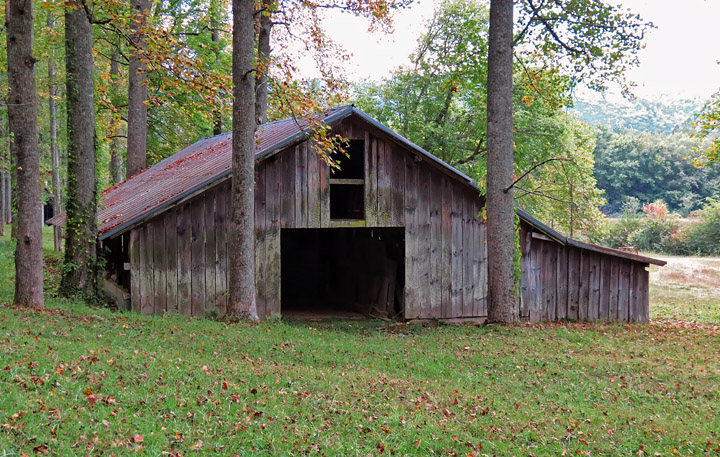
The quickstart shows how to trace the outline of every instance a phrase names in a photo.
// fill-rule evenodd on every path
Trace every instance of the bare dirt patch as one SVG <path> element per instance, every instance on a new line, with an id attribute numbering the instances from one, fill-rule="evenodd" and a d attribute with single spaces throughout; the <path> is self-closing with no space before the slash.
<path id="1" fill-rule="evenodd" d="M 651 319 L 663 321 L 677 319 L 683 321 L 711 324 L 720 323 L 720 258 L 692 257 L 659 257 L 668 262 L 666 266 L 662 267 L 653 266 L 650 271 L 650 309 Z"/>
<path id="2" fill-rule="evenodd" d="M 650 273 L 650 281 L 658 283 L 666 282 L 677 283 L 687 286 L 713 287 L 712 288 L 720 287 L 720 258 L 688 257 L 660 257 L 669 263 L 663 267 L 654 269 Z"/>

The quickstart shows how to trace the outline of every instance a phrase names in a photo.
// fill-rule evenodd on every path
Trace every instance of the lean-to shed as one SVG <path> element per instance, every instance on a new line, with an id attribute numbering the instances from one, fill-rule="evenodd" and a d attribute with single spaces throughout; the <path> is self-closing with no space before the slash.
<path id="1" fill-rule="evenodd" d="M 341 170 L 333 174 L 314 151 L 301 124 L 293 119 L 265 124 L 258 129 L 256 145 L 255 214 L 257 307 L 260 316 L 351 313 L 372 314 L 396 318 L 481 319 L 487 316 L 487 253 L 484 221 L 479 217 L 484 201 L 470 178 L 351 106 L 326 111 L 323 121 L 349 140 L 349 158 L 341 158 Z M 226 308 L 228 243 L 225 229 L 230 210 L 231 135 L 222 134 L 196 143 L 104 192 L 99 212 L 99 237 L 106 254 L 105 289 L 121 303 L 143 313 L 178 313 L 188 315 L 224 314 Z M 529 320 L 560 319 L 642 321 L 648 320 L 648 264 L 661 261 L 574 241 L 563 236 L 521 211 L 522 273 L 520 315 Z"/>

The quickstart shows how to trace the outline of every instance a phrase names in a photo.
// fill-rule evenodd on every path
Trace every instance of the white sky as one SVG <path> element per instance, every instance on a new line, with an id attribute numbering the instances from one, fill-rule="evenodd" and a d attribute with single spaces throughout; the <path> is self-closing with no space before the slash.
<path id="1" fill-rule="evenodd" d="M 636 95 L 643 97 L 657 97 L 664 95 L 680 98 L 708 97 L 720 88 L 720 66 L 717 62 L 720 58 L 720 0 L 614 0 L 658 26 L 646 36 L 646 48 L 639 53 L 640 67 L 631 71 L 628 77 L 637 83 Z M 417 38 L 425 28 L 423 23 L 431 18 L 436 0 L 415 0 L 411 7 L 396 14 L 395 19 L 395 31 L 393 35 L 369 34 L 366 21 L 346 14 L 335 13 L 326 23 L 329 34 L 355 57 L 347 70 L 351 78 L 356 80 L 364 78 L 377 79 L 388 76 L 391 70 L 399 65 L 409 63 L 408 56 L 414 49 Z"/>

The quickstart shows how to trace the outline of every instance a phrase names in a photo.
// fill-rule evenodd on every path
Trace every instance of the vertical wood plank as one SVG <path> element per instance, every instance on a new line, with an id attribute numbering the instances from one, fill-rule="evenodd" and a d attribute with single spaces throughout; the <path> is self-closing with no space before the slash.
<path id="1" fill-rule="evenodd" d="M 295 147 L 295 183 L 294 187 L 295 209 L 295 222 L 294 226 L 298 228 L 306 228 L 308 225 L 308 183 L 307 142 L 303 142 Z"/>
<path id="2" fill-rule="evenodd" d="M 397 190 L 405 193 L 403 214 L 404 218 L 403 225 L 405 225 L 405 298 L 404 302 L 405 308 L 405 317 L 409 319 L 420 317 L 421 311 L 417 293 L 420 286 L 418 262 L 418 222 L 417 199 L 418 173 L 417 166 L 409 154 L 404 154 L 404 187 Z"/>
<path id="3" fill-rule="evenodd" d="M 192 311 L 191 302 L 191 272 L 192 268 L 191 245 L 190 205 L 184 204 L 179 209 L 177 217 L 178 264 L 178 308 L 181 315 L 191 315 Z"/>
<path id="4" fill-rule="evenodd" d="M 480 207 L 480 199 L 476 197 L 473 201 L 472 214 L 472 236 L 473 240 L 472 261 L 472 265 L 473 271 L 472 280 L 474 284 L 472 300 L 473 302 L 473 316 L 485 316 L 482 301 L 484 297 L 484 283 L 482 273 L 484 267 L 483 256 L 485 246 L 483 232 L 484 225 L 479 217 Z"/>
<path id="5" fill-rule="evenodd" d="M 264 163 L 260 163 L 255 170 L 255 263 L 256 285 L 256 306 L 259 318 L 264 318 L 266 315 L 266 301 L 268 285 L 267 277 L 266 273 L 268 268 L 266 250 L 267 238 L 267 222 L 266 217 L 267 199 L 266 188 L 269 184 L 266 179 L 266 171 L 267 167 Z M 319 226 L 319 218 L 313 218 L 315 211 L 308 212 L 308 223 L 311 224 L 317 223 Z M 317 176 L 312 176 L 308 170 L 308 179 L 318 183 Z M 308 189 L 308 198 L 310 198 L 310 189 Z M 308 159 L 315 159 L 313 156 Z"/>
<path id="6" fill-rule="evenodd" d="M 609 263 L 609 271 L 610 269 L 609 277 L 608 298 L 609 304 L 608 319 L 614 321 L 618 321 L 618 293 L 620 285 L 620 271 L 618 258 L 610 258 Z"/>
<path id="7" fill-rule="evenodd" d="M 205 253 L 204 267 L 205 281 L 205 299 L 204 314 L 213 313 L 219 316 L 216 300 L 216 266 L 217 262 L 216 253 L 216 241 L 215 210 L 217 189 L 207 192 L 205 196 L 204 215 Z"/>
<path id="8" fill-rule="evenodd" d="M 131 281 L 130 285 L 131 297 L 131 308 L 135 313 L 140 311 L 141 298 L 141 288 L 140 284 L 141 280 L 140 269 L 140 245 L 139 228 L 135 228 L 130 230 L 130 241 L 129 250 L 131 271 L 130 269 Z"/>
<path id="9" fill-rule="evenodd" d="M 567 319 L 568 299 L 568 252 L 569 248 L 566 246 L 558 244 L 556 248 L 557 250 L 557 293 L 556 316 L 556 320 L 561 321 Z"/>
<path id="10" fill-rule="evenodd" d="M 165 270 L 166 274 L 166 289 L 167 293 L 166 304 L 167 313 L 178 313 L 178 307 L 177 295 L 178 285 L 178 254 L 177 231 L 177 208 L 173 208 L 165 213 L 164 228 L 164 232 L 166 248 Z"/>
<path id="11" fill-rule="evenodd" d="M 474 250 L 473 225 L 474 215 L 473 215 L 475 195 L 469 192 L 463 192 L 462 237 L 462 267 L 463 271 L 462 278 L 463 302 L 462 311 L 462 315 L 466 317 L 471 317 L 475 316 L 473 304 L 474 287 L 473 272 L 473 259 L 472 254 Z"/>
<path id="12" fill-rule="evenodd" d="M 618 321 L 623 322 L 629 322 L 628 313 L 629 301 L 630 271 L 630 264 L 626 261 L 620 261 L 620 273 L 618 291 Z"/>
<path id="13" fill-rule="evenodd" d="M 599 286 L 599 304 L 598 319 L 606 321 L 610 320 L 609 306 L 610 296 L 609 286 L 610 276 L 610 261 L 609 256 L 601 256 L 601 263 L 600 267 L 601 271 Z"/>
<path id="14" fill-rule="evenodd" d="M 531 261 L 532 253 L 532 240 L 531 231 L 526 229 L 522 224 L 520 231 L 521 253 L 521 270 L 520 287 L 521 301 L 519 314 L 521 319 L 529 317 L 529 303 L 535 298 L 531 291 L 534 284 L 532 276 L 532 265 Z"/>
<path id="15" fill-rule="evenodd" d="M 566 246 L 569 251 L 568 274 L 568 287 L 569 303 L 567 316 L 569 320 L 575 321 L 579 320 L 580 294 L 581 275 L 580 250 L 574 247 Z"/>
<path id="16" fill-rule="evenodd" d="M 404 214 L 404 191 L 403 193 L 405 178 L 405 158 L 406 154 L 401 153 L 397 148 L 391 146 L 391 153 L 390 158 L 392 165 L 391 169 L 393 186 L 390 190 L 390 194 L 392 200 L 390 218 L 390 226 L 399 227 L 403 226 L 405 221 Z"/>
<path id="17" fill-rule="evenodd" d="M 377 143 L 378 162 L 377 165 L 378 169 L 377 176 L 378 214 L 378 226 L 389 226 L 390 222 L 390 214 L 391 204 L 390 191 L 392 186 L 389 159 L 389 151 L 386 151 L 386 143 L 378 138 Z"/>
<path id="18" fill-rule="evenodd" d="M 640 306 L 641 312 L 638 320 L 641 322 L 649 322 L 649 277 L 648 264 L 643 265 L 638 265 L 637 271 L 638 271 L 637 281 L 638 293 L 638 299 Z"/>
<path id="19" fill-rule="evenodd" d="M 589 313 L 589 297 L 590 293 L 589 278 L 590 275 L 589 270 L 589 265 L 590 261 L 588 253 L 584 250 L 580 250 L 580 264 L 581 268 L 580 273 L 580 279 L 579 312 L 578 317 L 580 321 L 587 321 Z"/>
<path id="20" fill-rule="evenodd" d="M 294 227 L 296 218 L 295 203 L 295 198 L 294 194 L 296 178 L 295 157 L 297 153 L 297 148 L 293 148 L 279 155 L 279 163 L 281 164 L 280 177 L 281 206 L 280 221 L 280 226 L 285 228 Z"/>
<path id="21" fill-rule="evenodd" d="M 588 281 L 590 289 L 589 294 L 589 304 L 588 321 L 597 321 L 599 314 L 599 307 L 600 293 L 599 289 L 600 275 L 601 274 L 599 262 L 600 258 L 596 255 L 593 254 L 589 255 L 589 281 Z"/>
<path id="22" fill-rule="evenodd" d="M 481 316 L 487 316 L 488 314 L 487 302 L 488 288 L 488 262 L 487 229 L 485 215 L 479 220 L 480 224 L 481 240 L 481 252 L 480 281 L 480 288 L 479 290 L 481 298 L 481 305 L 482 309 Z"/>
<path id="23" fill-rule="evenodd" d="M 365 166 L 365 216 L 367 227 L 374 227 L 378 226 L 377 185 L 377 139 L 369 134 L 366 130 L 364 136 Z"/>
<path id="24" fill-rule="evenodd" d="M 191 219 L 190 223 L 191 227 L 191 315 L 200 317 L 204 316 L 205 292 L 205 276 L 204 272 L 205 262 L 204 218 L 204 212 L 205 196 L 201 195 L 193 200 L 189 208 L 191 211 Z"/>
<path id="25" fill-rule="evenodd" d="M 267 226 L 266 237 L 266 263 L 267 267 L 265 271 L 266 291 L 265 299 L 266 301 L 265 316 L 271 316 L 279 314 L 281 309 L 281 244 L 280 229 L 281 205 L 280 188 L 281 168 L 278 162 L 268 163 L 265 170 L 266 186 L 266 222 Z M 323 165 L 321 169 L 321 186 L 323 177 L 323 171 L 327 167 Z M 324 191 L 320 197 L 324 199 Z M 326 223 L 323 216 L 322 223 Z M 325 212 L 324 206 L 321 215 Z"/>
<path id="26" fill-rule="evenodd" d="M 321 198 L 320 169 L 325 165 L 321 163 L 320 157 L 313 148 L 306 146 L 307 162 L 307 188 L 308 213 L 307 226 L 311 228 L 321 228 L 322 203 Z"/>
<path id="27" fill-rule="evenodd" d="M 443 250 L 442 227 L 443 206 L 442 189 L 442 176 L 438 173 L 431 173 L 430 178 L 430 216 L 429 273 L 430 315 L 435 318 L 442 317 L 442 304 L 443 300 L 442 293 Z"/>
<path id="28" fill-rule="evenodd" d="M 441 263 L 442 267 L 442 279 L 441 296 L 442 310 L 441 317 L 448 318 L 452 316 L 451 299 L 452 277 L 452 251 L 453 247 L 452 240 L 452 219 L 451 214 L 453 199 L 453 187 L 449 178 L 443 176 L 442 183 L 442 259 Z"/>
<path id="29" fill-rule="evenodd" d="M 152 240 L 153 260 L 153 296 L 154 314 L 163 315 L 167 310 L 167 263 L 166 259 L 168 255 L 167 249 L 165 241 L 166 240 L 164 226 L 165 219 L 164 215 L 159 215 L 149 222 L 153 227 L 154 239 Z"/>
<path id="30" fill-rule="evenodd" d="M 557 244 L 554 242 L 548 242 L 549 260 L 547 278 L 548 276 L 548 295 L 547 306 L 543 316 L 543 320 L 553 321 L 557 320 L 556 312 L 558 295 L 557 288 L 558 281 L 557 272 L 557 265 L 558 261 L 557 254 Z"/>
<path id="31" fill-rule="evenodd" d="M 417 216 L 418 222 L 417 245 L 417 262 L 416 273 L 418 277 L 417 301 L 421 304 L 420 316 L 426 318 L 434 317 L 431 313 L 431 307 L 430 274 L 431 266 L 430 262 L 431 240 L 431 200 L 430 187 L 431 171 L 422 164 L 418 164 L 418 171 L 417 198 Z"/>
<path id="32" fill-rule="evenodd" d="M 228 205 L 230 193 L 230 187 L 228 182 L 219 187 L 216 194 L 215 205 L 215 242 L 216 262 L 214 266 L 215 282 L 215 304 L 219 315 L 222 316 L 226 314 L 227 310 L 227 295 L 228 291 L 227 278 L 227 229 Z"/>
<path id="33" fill-rule="evenodd" d="M 630 282 L 629 286 L 628 321 L 631 322 L 638 322 L 638 306 L 637 293 L 636 274 L 637 266 L 635 262 L 630 262 L 630 271 L 629 276 Z"/>
<path id="34" fill-rule="evenodd" d="M 463 193 L 459 187 L 453 186 L 453 193 L 451 210 L 450 214 L 452 227 L 451 256 L 451 301 L 452 313 L 451 317 L 461 317 L 463 312 L 463 291 L 462 287 L 463 269 L 463 244 L 462 224 L 463 206 Z"/>
<path id="35" fill-rule="evenodd" d="M 319 166 L 320 182 L 320 192 L 319 194 L 321 211 L 320 215 L 321 219 L 320 227 L 325 228 L 329 227 L 330 215 L 330 184 L 329 186 L 330 173 L 329 166 L 323 162 L 320 162 Z"/>
<path id="36" fill-rule="evenodd" d="M 154 239 L 153 232 L 153 225 L 145 223 L 140 231 L 141 247 L 141 313 L 146 314 L 152 314 L 154 311 L 153 301 L 154 297 L 154 292 L 153 273 L 154 269 L 153 264 L 153 251 L 152 247 Z"/>

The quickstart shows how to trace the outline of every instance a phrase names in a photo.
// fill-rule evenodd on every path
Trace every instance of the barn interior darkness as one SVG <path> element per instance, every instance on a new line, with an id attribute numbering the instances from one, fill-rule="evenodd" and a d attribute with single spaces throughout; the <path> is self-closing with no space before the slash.
<path id="1" fill-rule="evenodd" d="M 329 228 L 325 229 L 282 229 L 281 234 L 281 314 L 286 317 L 310 318 L 371 316 L 394 319 L 402 318 L 404 281 L 404 228 Z"/>

